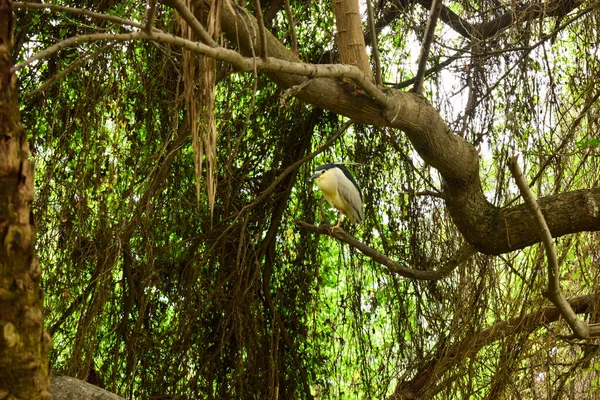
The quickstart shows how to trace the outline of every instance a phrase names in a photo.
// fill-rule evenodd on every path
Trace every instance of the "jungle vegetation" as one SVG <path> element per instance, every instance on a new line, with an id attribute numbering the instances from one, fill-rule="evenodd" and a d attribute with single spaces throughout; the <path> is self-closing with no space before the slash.
<path id="1" fill-rule="evenodd" d="M 600 211 L 600 16 L 598 0 L 413 0 L 373 1 L 271 0 L 59 1 L 30 3 L 1 0 L 0 67 L 2 129 L 0 133 L 0 326 L 0 398 L 49 399 L 49 370 L 93 383 L 128 399 L 482 399 L 597 398 L 599 389 Z M 362 188 L 365 222 L 329 231 L 338 214 L 327 207 L 310 177 L 315 167 L 328 162 L 345 162 Z"/>

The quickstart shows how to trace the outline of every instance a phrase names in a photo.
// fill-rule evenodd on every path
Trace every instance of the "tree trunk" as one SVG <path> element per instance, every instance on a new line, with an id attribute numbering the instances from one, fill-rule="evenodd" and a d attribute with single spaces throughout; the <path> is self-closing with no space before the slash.
<path id="1" fill-rule="evenodd" d="M 16 78 L 11 69 L 13 65 L 11 56 L 12 20 L 11 1 L 0 0 L 0 244 L 0 398 L 33 400 L 42 399 L 51 399 L 48 359 L 51 339 L 43 330 L 43 315 L 42 294 L 40 286 L 41 269 L 33 252 L 35 229 L 30 210 L 30 203 L 33 198 L 33 163 L 28 160 L 29 151 L 24 129 L 21 125 L 17 101 Z"/>
<path id="2" fill-rule="evenodd" d="M 337 45 L 339 50 L 341 63 L 346 64 L 355 65 L 373 82 L 373 76 L 366 49 L 362 25 L 358 0 L 334 0 L 336 18 L 337 36 Z"/>

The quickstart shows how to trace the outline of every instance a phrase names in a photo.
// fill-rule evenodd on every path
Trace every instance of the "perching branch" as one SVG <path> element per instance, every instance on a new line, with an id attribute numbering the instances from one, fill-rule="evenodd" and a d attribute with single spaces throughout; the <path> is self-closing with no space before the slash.
<path id="1" fill-rule="evenodd" d="M 435 29 L 442 5 L 442 0 L 433 0 L 430 12 L 430 16 L 427 25 L 425 34 L 423 40 L 418 63 L 418 69 L 415 78 L 415 84 L 412 90 L 416 93 L 422 94 L 423 90 L 424 75 L 431 44 L 433 40 Z"/>
<path id="2" fill-rule="evenodd" d="M 548 262 L 548 288 L 545 294 L 554 305 L 558 308 L 562 315 L 573 331 L 580 338 L 589 338 L 589 326 L 584 322 L 578 319 L 572 308 L 560 290 L 559 277 L 559 269 L 558 260 L 554 246 L 552 236 L 550 231 L 539 206 L 528 186 L 517 162 L 518 156 L 510 158 L 509 164 L 509 168 L 517 184 L 526 205 L 539 227 L 539 233 L 546 251 Z"/>
<path id="3" fill-rule="evenodd" d="M 439 280 L 447 276 L 457 267 L 466 261 L 477 252 L 475 248 L 466 242 L 454 255 L 449 258 L 443 266 L 436 271 L 426 270 L 420 270 L 406 267 L 394 261 L 372 248 L 362 243 L 341 229 L 336 229 L 331 232 L 330 227 L 324 226 L 316 226 L 303 221 L 296 221 L 297 225 L 310 232 L 331 236 L 350 245 L 383 266 L 387 267 L 390 272 L 394 273 L 406 278 L 432 281 Z"/>

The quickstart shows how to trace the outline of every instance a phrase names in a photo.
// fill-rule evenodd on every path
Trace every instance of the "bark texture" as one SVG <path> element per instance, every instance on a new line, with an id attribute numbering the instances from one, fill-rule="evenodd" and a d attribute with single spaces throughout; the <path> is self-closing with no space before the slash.
<path id="1" fill-rule="evenodd" d="M 21 125 L 17 102 L 16 77 L 11 71 L 13 65 L 11 57 L 12 14 L 11 1 L 0 1 L 0 278 L 0 399 L 51 399 L 48 360 L 51 339 L 43 330 L 42 292 L 40 286 L 41 269 L 33 253 L 35 231 L 30 210 L 30 203 L 33 198 L 33 164 L 28 159 L 29 152 L 24 129 Z"/>
<path id="2" fill-rule="evenodd" d="M 340 55 L 340 59 L 343 64 L 348 64 L 357 66 L 371 81 L 373 77 L 366 49 L 358 0 L 334 0 L 334 6 L 336 18 L 337 36 L 337 44 Z"/>
<path id="3" fill-rule="evenodd" d="M 482 190 L 479 175 L 479 156 L 475 147 L 460 137 L 451 132 L 437 110 L 422 95 L 391 89 L 386 91 L 388 101 L 382 106 L 365 94 L 337 79 L 314 78 L 298 92 L 297 97 L 316 106 L 344 115 L 359 123 L 397 128 L 406 134 L 421 157 L 430 165 L 438 170 L 443 177 L 447 208 L 455 224 L 466 240 L 484 254 L 496 255 L 527 247 L 540 241 L 535 221 L 523 204 L 508 208 L 498 208 L 488 202 Z M 600 188 L 563 193 L 537 199 L 554 238 L 576 232 L 600 230 Z M 223 8 L 222 27 L 229 40 L 239 47 L 239 51 L 248 58 L 253 55 L 254 42 L 252 33 L 258 30 L 256 20 L 246 12 L 233 6 Z M 266 32 L 266 42 L 269 56 L 292 62 L 300 62 L 297 56 L 290 51 L 271 34 Z M 266 74 L 283 89 L 302 84 L 309 78 L 278 72 L 270 72 Z M 199 1 L 197 10 L 209 6 L 209 0 Z"/>

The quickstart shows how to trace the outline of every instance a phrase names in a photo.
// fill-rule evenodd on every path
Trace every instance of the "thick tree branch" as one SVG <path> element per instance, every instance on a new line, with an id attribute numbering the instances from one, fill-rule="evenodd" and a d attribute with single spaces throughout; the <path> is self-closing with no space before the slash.
<path id="1" fill-rule="evenodd" d="M 357 66 L 365 75 L 369 80 L 373 80 L 373 77 L 366 49 L 358 0 L 333 0 L 336 18 L 337 36 L 337 45 L 342 63 Z"/>
<path id="2" fill-rule="evenodd" d="M 362 243 L 341 229 L 336 229 L 331 232 L 329 226 L 317 226 L 301 221 L 296 222 L 302 229 L 323 235 L 331 236 L 355 248 L 378 263 L 387 267 L 389 271 L 405 278 L 432 281 L 439 280 L 447 276 L 457 267 L 469 259 L 472 255 L 476 253 L 476 249 L 469 244 L 465 244 L 440 267 L 437 271 L 427 270 L 420 270 L 406 267 L 390 259 L 376 250 Z"/>

